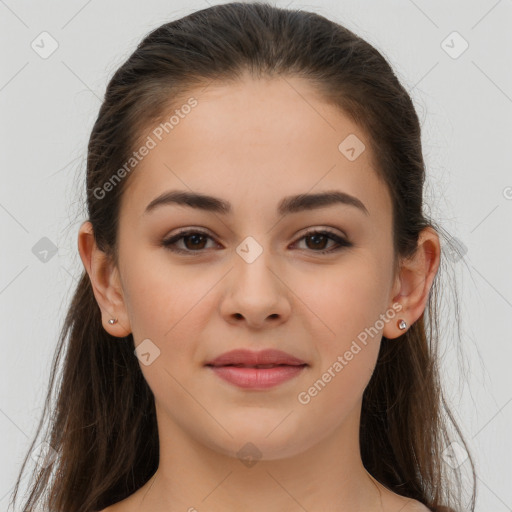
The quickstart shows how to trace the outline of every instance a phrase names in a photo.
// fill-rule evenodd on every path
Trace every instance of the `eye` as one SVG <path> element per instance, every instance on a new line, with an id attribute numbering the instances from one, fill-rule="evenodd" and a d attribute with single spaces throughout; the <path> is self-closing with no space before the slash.
<path id="1" fill-rule="evenodd" d="M 296 243 L 305 240 L 311 240 L 313 243 L 313 247 L 320 250 L 315 250 L 312 252 L 317 252 L 321 254 L 336 252 L 340 250 L 345 247 L 351 247 L 353 244 L 347 240 L 336 234 L 328 230 L 315 230 L 309 231 L 299 239 Z M 329 240 L 329 239 L 335 242 L 338 245 L 329 249 L 324 249 L 325 245 L 324 241 L 325 242 Z"/>
<path id="2" fill-rule="evenodd" d="M 167 239 L 162 241 L 162 245 L 173 252 L 180 253 L 200 252 L 204 247 L 204 243 L 205 239 L 211 238 L 207 233 L 197 230 L 186 230 L 178 233 Z M 185 245 L 185 249 L 176 247 L 176 243 L 182 241 L 182 239 Z"/>
<path id="3" fill-rule="evenodd" d="M 214 240 L 205 232 L 196 229 L 182 231 L 169 238 L 162 241 L 162 245 L 167 249 L 173 252 L 189 254 L 202 252 L 205 247 L 205 243 L 207 239 Z M 354 244 L 332 232 L 324 229 L 325 230 L 313 230 L 308 232 L 294 243 L 297 243 L 303 240 L 310 240 L 314 243 L 312 251 L 322 254 L 335 252 L 340 250 L 345 247 L 350 247 Z M 329 240 L 336 242 L 335 246 L 325 250 L 325 243 Z M 185 248 L 176 246 L 182 241 Z"/>

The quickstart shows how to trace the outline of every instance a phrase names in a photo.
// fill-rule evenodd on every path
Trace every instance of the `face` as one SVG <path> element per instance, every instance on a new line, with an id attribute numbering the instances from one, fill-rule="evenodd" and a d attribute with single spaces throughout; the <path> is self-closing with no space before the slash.
<path id="1" fill-rule="evenodd" d="M 391 198 L 371 166 L 367 136 L 342 113 L 322 100 L 308 83 L 299 78 L 265 80 L 246 78 L 235 84 L 210 84 L 206 90 L 190 94 L 198 101 L 160 141 L 153 130 L 148 132 L 156 143 L 131 174 L 121 204 L 119 231 L 119 275 L 126 316 L 137 347 L 144 340 L 147 364 L 139 365 L 155 397 L 159 426 L 188 437 L 219 452 L 234 455 L 249 441 L 258 448 L 263 459 L 276 459 L 301 452 L 340 430 L 345 420 L 356 415 L 376 362 L 385 319 L 391 314 L 394 292 Z M 307 363 L 289 379 L 266 388 L 245 388 L 227 381 L 205 364 L 223 353 L 239 348 L 252 350 L 279 349 Z M 171 190 L 212 196 L 230 207 L 228 212 L 165 201 L 146 210 L 154 199 Z M 283 200 L 291 196 L 337 192 L 355 200 L 305 204 Z M 341 143 L 354 134 L 366 146 L 356 159 Z"/>

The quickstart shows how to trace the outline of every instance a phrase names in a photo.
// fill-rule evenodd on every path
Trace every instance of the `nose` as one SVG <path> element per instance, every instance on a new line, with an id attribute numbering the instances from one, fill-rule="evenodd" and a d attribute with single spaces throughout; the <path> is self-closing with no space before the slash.
<path id="1" fill-rule="evenodd" d="M 252 329 L 260 329 L 268 325 L 276 326 L 286 321 L 289 317 L 291 309 L 290 299 L 291 291 L 286 284 L 286 277 L 283 270 L 271 260 L 268 250 L 264 250 L 255 258 L 246 258 L 243 252 L 234 254 L 234 267 L 225 278 L 226 291 L 221 306 L 221 314 L 227 322 L 234 324 L 244 323 Z"/>

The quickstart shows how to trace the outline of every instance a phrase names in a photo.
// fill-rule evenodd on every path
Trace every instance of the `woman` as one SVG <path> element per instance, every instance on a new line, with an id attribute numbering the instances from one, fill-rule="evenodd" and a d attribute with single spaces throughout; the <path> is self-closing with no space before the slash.
<path id="1" fill-rule="evenodd" d="M 43 501 L 52 512 L 83 512 L 281 510 L 393 512 L 474 510 L 474 502 L 463 506 L 444 462 L 452 444 L 438 372 L 436 287 L 441 260 L 440 230 L 423 213 L 424 166 L 419 122 L 410 98 L 379 51 L 348 30 L 316 14 L 277 8 L 266 4 L 233 3 L 211 7 L 162 26 L 149 34 L 111 79 L 89 141 L 87 169 L 88 220 L 80 226 L 77 245 L 85 268 L 67 315 L 58 352 L 68 343 L 48 440 L 49 450 L 23 511 Z"/>

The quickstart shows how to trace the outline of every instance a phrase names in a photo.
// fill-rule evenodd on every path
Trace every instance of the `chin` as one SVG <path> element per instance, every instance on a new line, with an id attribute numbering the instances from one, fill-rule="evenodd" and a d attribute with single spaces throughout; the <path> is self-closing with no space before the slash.
<path id="1" fill-rule="evenodd" d="M 273 424 L 273 428 L 267 428 L 261 425 L 240 425 L 235 429 L 232 425 L 229 431 L 233 437 L 224 437 L 223 441 L 210 439 L 208 443 L 212 449 L 227 456 L 238 459 L 248 467 L 252 467 L 257 461 L 285 459 L 299 454 L 305 451 L 312 442 L 310 434 L 305 439 L 295 431 L 295 436 L 281 425 L 276 428 L 278 422 Z"/>

